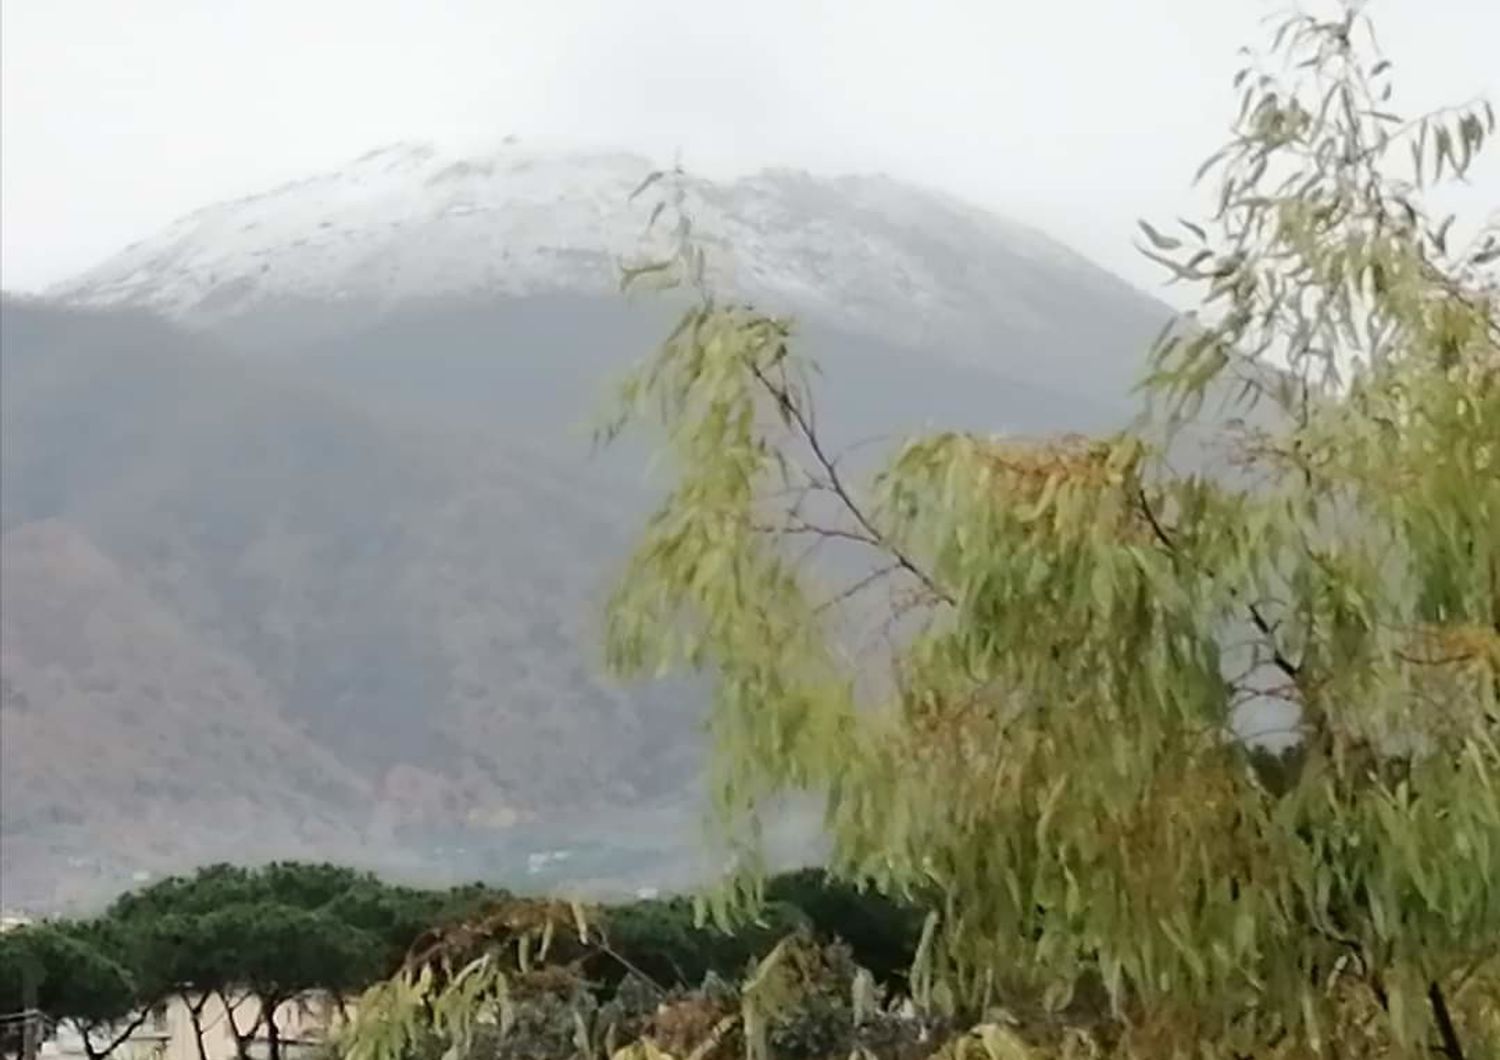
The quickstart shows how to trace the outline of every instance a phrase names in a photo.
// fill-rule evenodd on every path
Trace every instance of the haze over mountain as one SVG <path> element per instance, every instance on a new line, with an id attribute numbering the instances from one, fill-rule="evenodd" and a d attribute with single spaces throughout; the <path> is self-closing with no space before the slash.
<path id="1" fill-rule="evenodd" d="M 596 614 L 609 578 L 651 496 L 635 449 L 593 460 L 579 431 L 606 382 L 663 336 L 672 304 L 618 295 L 617 266 L 654 248 L 643 234 L 651 200 L 628 201 L 652 165 L 626 152 L 553 152 L 510 143 L 493 155 L 461 159 L 415 144 L 375 150 L 342 170 L 197 212 L 52 291 L 45 302 L 7 300 L 3 311 L 4 877 L 5 900 L 43 906 L 107 891 L 137 870 L 161 871 L 212 857 L 321 853 L 392 870 L 429 871 L 440 844 L 445 872 L 494 872 L 536 846 L 598 849 L 594 865 L 578 854 L 568 873 L 587 883 L 663 882 L 692 858 L 682 813 L 695 799 L 702 697 L 687 684 L 621 689 L 599 677 Z M 827 180 L 774 171 L 732 182 L 685 181 L 686 208 L 709 247 L 716 284 L 796 318 L 803 343 L 825 369 L 826 419 L 836 441 L 942 425 L 1025 432 L 1101 428 L 1128 416 L 1127 389 L 1166 309 L 1035 231 L 922 189 L 875 176 Z"/>

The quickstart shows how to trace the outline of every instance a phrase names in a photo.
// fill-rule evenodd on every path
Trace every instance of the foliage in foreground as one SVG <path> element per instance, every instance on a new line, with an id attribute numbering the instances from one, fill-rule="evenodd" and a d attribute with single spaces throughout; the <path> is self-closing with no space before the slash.
<path id="1" fill-rule="evenodd" d="M 458 927 L 360 1000 L 353 1020 L 336 1049 L 350 1060 L 546 1060 L 676 1056 L 726 1059 L 741 1053 L 806 1060 L 863 1050 L 872 1057 L 925 1057 L 944 1027 L 891 1003 L 897 995 L 856 964 L 847 945 L 820 940 L 807 921 L 767 950 L 751 956 L 728 974 L 712 968 L 699 984 L 654 980 L 634 967 L 605 981 L 597 973 L 626 959 L 607 932 L 608 910 L 597 923 L 587 911 L 556 902 L 518 900 L 485 920 Z"/>
<path id="2" fill-rule="evenodd" d="M 865 489 L 825 445 L 790 322 L 713 298 L 685 224 L 675 274 L 699 285 L 701 297 L 656 357 L 626 383 L 624 420 L 654 419 L 674 460 L 675 488 L 649 524 L 610 610 L 609 657 L 627 675 L 687 666 L 714 675 L 719 814 L 746 870 L 724 908 L 755 904 L 757 813 L 786 792 L 824 793 L 838 871 L 897 893 L 937 893 L 939 914 L 915 981 L 937 1010 L 979 1016 L 998 1000 L 1034 996 L 1058 1012 L 1093 984 L 1107 997 L 1121 1055 L 1160 1056 L 1465 1055 L 1500 1046 L 1500 317 L 1494 226 L 1468 241 L 1422 208 L 1426 185 L 1465 172 L 1496 126 L 1488 104 L 1408 123 L 1389 112 L 1390 72 L 1353 4 L 1330 21 L 1298 14 L 1279 28 L 1269 54 L 1235 76 L 1242 99 L 1231 142 L 1203 167 L 1219 180 L 1218 210 L 1202 224 L 1143 228 L 1149 254 L 1201 294 L 1201 310 L 1176 323 L 1150 353 L 1142 426 L 1111 437 L 1032 440 L 945 433 L 908 442 Z M 1271 776 L 1255 768 L 1246 721 L 1278 702 L 1294 714 L 1295 766 Z M 835 545 L 867 552 L 868 574 L 841 584 L 808 552 Z M 1210 452 L 1191 473 L 1168 463 L 1191 446 Z"/>
<path id="3" fill-rule="evenodd" d="M 50 1023 L 68 1022 L 79 1032 L 93 1060 L 113 1054 L 160 1002 L 179 997 L 202 1037 L 205 1008 L 212 997 L 240 1008 L 229 1017 L 241 1055 L 263 1034 L 279 1053 L 277 1009 L 312 996 L 350 997 L 404 967 L 426 967 L 459 951 L 479 953 L 507 936 L 515 919 L 558 907 L 476 884 L 442 890 L 398 886 L 346 867 L 278 862 L 255 870 L 219 864 L 122 895 L 95 920 L 51 920 L 0 935 L 0 1011 L 18 1013 L 26 1003 L 25 978 L 36 988 L 36 1005 Z M 768 902 L 757 922 L 729 933 L 701 923 L 690 899 L 647 899 L 589 910 L 595 939 L 572 955 L 582 958 L 564 993 L 542 991 L 524 1014 L 532 1046 L 573 1035 L 575 1010 L 595 1022 L 622 1022 L 610 1015 L 640 1007 L 629 999 L 683 997 L 708 979 L 731 983 L 790 934 L 823 944 L 848 939 L 851 955 L 880 972 L 882 980 L 898 986 L 916 951 L 922 912 L 838 883 L 816 869 L 778 875 L 767 883 Z M 21 1050 L 20 1020 L 0 1024 L 0 1054 Z"/>

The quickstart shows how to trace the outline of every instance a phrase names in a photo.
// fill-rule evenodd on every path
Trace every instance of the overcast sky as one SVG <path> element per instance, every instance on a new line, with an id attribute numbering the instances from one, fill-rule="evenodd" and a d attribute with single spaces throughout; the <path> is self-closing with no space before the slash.
<path id="1" fill-rule="evenodd" d="M 3 121 L 0 281 L 7 290 L 34 290 L 60 279 L 201 205 L 341 165 L 372 147 L 404 138 L 473 144 L 513 133 L 643 150 L 668 161 L 679 147 L 688 166 L 714 174 L 784 164 L 825 172 L 880 170 L 948 189 L 1044 228 L 1143 286 L 1158 279 L 1129 249 L 1134 218 L 1170 216 L 1191 204 L 1186 184 L 1199 159 L 1219 144 L 1233 100 L 1228 83 L 1238 45 L 1258 39 L 1262 18 L 1283 6 L 1259 0 L 136 0 L 4 0 L 0 32 Z M 1398 66 L 1404 111 L 1500 92 L 1500 0 L 1372 0 L 1386 50 Z M 1491 159 L 1475 195 L 1500 204 L 1500 169 Z"/>

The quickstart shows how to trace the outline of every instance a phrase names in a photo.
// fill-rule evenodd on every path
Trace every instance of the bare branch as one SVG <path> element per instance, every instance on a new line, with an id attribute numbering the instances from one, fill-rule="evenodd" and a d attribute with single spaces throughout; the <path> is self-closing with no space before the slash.
<path id="1" fill-rule="evenodd" d="M 955 603 L 953 597 L 938 586 L 935 580 L 901 549 L 882 534 L 854 498 L 843 482 L 835 460 L 829 457 L 805 412 L 786 390 L 768 377 L 763 369 L 752 361 L 749 366 L 752 373 L 794 425 L 826 477 L 828 486 L 851 516 L 869 536 L 871 544 L 892 556 L 900 567 L 919 580 L 932 594 L 950 605 Z"/>
<path id="2" fill-rule="evenodd" d="M 861 531 L 852 531 L 834 527 L 826 527 L 801 522 L 788 525 L 778 526 L 758 524 L 752 528 L 757 532 L 779 536 L 803 536 L 808 535 L 825 538 L 846 540 L 877 548 L 884 547 L 882 542 Z"/>
<path id="3" fill-rule="evenodd" d="M 1271 650 L 1272 662 L 1289 677 L 1295 681 L 1301 676 L 1301 667 L 1286 656 L 1281 650 L 1275 639 L 1275 626 L 1266 619 L 1256 603 L 1247 602 L 1246 606 L 1252 623 L 1265 639 Z M 1154 535 L 1167 551 L 1180 558 L 1181 554 L 1173 537 L 1162 524 L 1152 507 L 1144 489 L 1137 490 L 1138 504 Z M 1238 598 L 1239 592 L 1231 587 L 1230 593 Z"/>
<path id="4" fill-rule="evenodd" d="M 901 564 L 896 560 L 884 566 L 879 567 L 833 597 L 818 605 L 815 609 L 815 613 L 820 613 L 841 603 L 853 597 L 866 588 L 876 583 L 882 579 L 902 569 Z"/>

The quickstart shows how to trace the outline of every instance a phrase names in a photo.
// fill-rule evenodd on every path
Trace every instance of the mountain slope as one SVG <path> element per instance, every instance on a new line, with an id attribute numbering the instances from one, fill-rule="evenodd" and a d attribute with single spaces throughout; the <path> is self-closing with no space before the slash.
<path id="1" fill-rule="evenodd" d="M 183 793 L 162 783 L 163 762 L 197 754 L 202 734 L 173 720 L 197 677 L 184 676 L 160 702 L 140 689 L 221 664 L 244 677 L 243 710 L 292 725 L 310 750 L 330 758 L 367 793 L 354 803 L 329 808 L 350 843 L 369 833 L 405 843 L 413 830 L 469 827 L 649 799 L 692 781 L 696 741 L 689 703 L 660 689 L 626 693 L 599 679 L 592 615 L 626 521 L 606 491 L 573 492 L 566 474 L 513 444 L 496 453 L 486 437 L 434 436 L 389 426 L 313 388 L 292 385 L 145 317 L 6 305 L 0 366 L 6 576 L 6 674 L 49 730 L 67 724 L 87 753 L 132 762 L 144 787 L 134 803 L 77 787 L 71 810 L 97 826 L 111 806 L 159 822 Z M 123 586 L 113 610 L 123 628 L 133 600 L 145 629 L 174 626 L 156 639 L 172 646 L 138 650 L 70 636 L 91 614 L 82 604 L 69 620 L 45 618 L 45 601 L 76 598 L 51 552 L 26 544 L 53 536 L 58 525 Z M 37 831 L 57 793 L 25 783 L 3 802 L 4 831 L 12 839 Z M 5 707 L 4 773 L 25 777 L 17 755 L 36 763 L 57 753 L 9 739 L 13 716 Z M 71 726 L 82 709 L 134 713 L 135 740 L 107 727 Z M 266 834 L 288 827 L 288 815 L 267 806 Z M 76 690 L 113 688 L 108 700 L 80 699 Z M 117 838 L 127 848 L 140 840 L 127 829 Z M 196 857 L 185 837 L 179 856 Z M 44 672 L 61 684 L 35 683 Z"/>
<path id="2" fill-rule="evenodd" d="M 116 874 L 172 853 L 186 842 L 208 856 L 230 858 L 269 848 L 309 852 L 349 843 L 348 820 L 371 801 L 370 786 L 320 746 L 305 739 L 277 709 L 274 693 L 249 665 L 182 622 L 76 528 L 54 519 L 21 525 L 0 538 L 0 651 L 3 655 L 3 807 L 7 902 L 46 890 L 62 856 L 93 873 Z M 114 840 L 123 835 L 141 846 L 136 851 Z"/>

